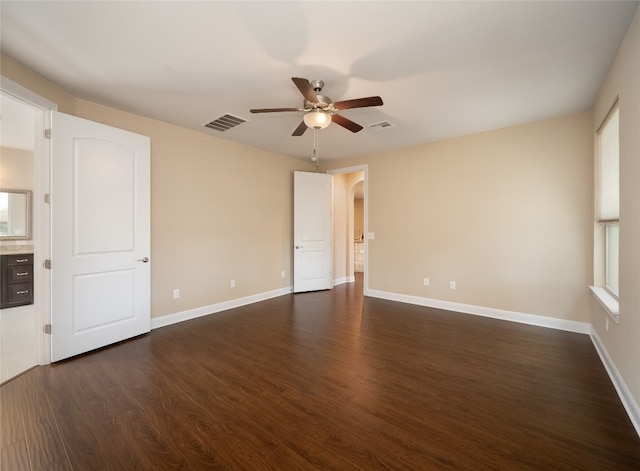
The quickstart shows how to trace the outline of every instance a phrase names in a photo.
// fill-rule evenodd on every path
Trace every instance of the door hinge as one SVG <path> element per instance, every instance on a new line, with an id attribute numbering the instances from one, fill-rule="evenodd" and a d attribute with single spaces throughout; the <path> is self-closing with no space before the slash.
<path id="1" fill-rule="evenodd" d="M 44 194 L 44 201 L 46 204 L 50 204 L 51 202 L 51 198 L 50 194 Z"/>
<path id="2" fill-rule="evenodd" d="M 44 333 L 47 334 L 51 334 L 51 324 L 45 324 L 44 329 Z"/>
<path id="3" fill-rule="evenodd" d="M 44 130 L 44 137 L 47 139 L 51 139 L 51 136 L 52 132 L 50 128 Z"/>
<path id="4" fill-rule="evenodd" d="M 50 259 L 46 259 L 45 261 L 44 259 L 44 264 L 43 264 L 45 269 L 51 269 L 51 261 Z"/>

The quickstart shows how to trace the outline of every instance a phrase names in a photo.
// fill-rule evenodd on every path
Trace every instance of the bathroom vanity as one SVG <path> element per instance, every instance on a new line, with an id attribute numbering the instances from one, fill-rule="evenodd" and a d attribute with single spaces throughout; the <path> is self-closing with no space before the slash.
<path id="1" fill-rule="evenodd" d="M 3 309 L 18 306 L 32 304 L 34 299 L 33 292 L 33 254 L 9 254 L 0 256 L 0 275 L 1 279 L 0 302 L 0 308 Z"/>

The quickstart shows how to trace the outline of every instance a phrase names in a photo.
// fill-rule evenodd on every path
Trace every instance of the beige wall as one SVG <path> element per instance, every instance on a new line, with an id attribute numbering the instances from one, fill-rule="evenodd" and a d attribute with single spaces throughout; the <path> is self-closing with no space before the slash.
<path id="1" fill-rule="evenodd" d="M 33 183 L 34 179 L 33 170 L 33 152 L 31 151 L 4 147 L 0 147 L 0 188 L 33 190 Z"/>
<path id="2" fill-rule="evenodd" d="M 615 61 L 602 86 L 596 103 L 592 125 L 592 137 L 617 98 L 619 99 L 620 138 L 620 283 L 620 308 L 619 325 L 609 321 L 609 332 L 604 328 L 608 315 L 594 299 L 591 300 L 591 321 L 606 349 L 635 399 L 636 403 L 640 403 L 640 217 L 640 12 L 637 12 Z"/>
<path id="3" fill-rule="evenodd" d="M 369 230 L 376 238 L 369 241 L 369 289 L 584 322 L 589 320 L 589 286 L 592 260 L 593 143 L 591 112 L 579 114 L 373 155 L 345 163 L 349 165 L 369 164 Z M 430 287 L 423 287 L 423 277 L 430 277 Z M 457 290 L 449 290 L 449 281 L 456 281 Z"/>
<path id="4" fill-rule="evenodd" d="M 17 62 L 10 57 L 4 54 L 0 54 L 1 75 L 7 78 L 51 101 L 57 104 L 59 111 L 70 114 L 75 114 L 75 98 L 70 94 L 64 91 L 42 77 L 34 73 Z"/>
<path id="5" fill-rule="evenodd" d="M 293 170 L 313 170 L 313 164 L 295 160 L 85 101 L 64 96 L 65 109 L 80 117 L 146 135 L 151 138 L 151 274 L 152 318 L 292 286 L 292 258 Z M 55 102 L 62 94 L 50 84 L 12 62 L 12 67 L 4 68 L 4 55 L 2 73 L 10 79 Z M 181 290 L 180 300 L 172 300 L 172 291 L 175 287 Z M 236 288 L 230 288 L 230 279 L 236 279 Z M 281 278 L 283 269 L 287 276 Z"/>

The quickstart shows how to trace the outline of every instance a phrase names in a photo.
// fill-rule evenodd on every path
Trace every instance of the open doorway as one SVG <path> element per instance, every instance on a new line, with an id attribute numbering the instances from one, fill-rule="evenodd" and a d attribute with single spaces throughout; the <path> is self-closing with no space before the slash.
<path id="1" fill-rule="evenodd" d="M 33 252 L 34 254 L 32 198 L 34 187 L 34 166 L 36 111 L 32 106 L 2 91 L 0 102 L 2 113 L 0 160 L 0 251 L 2 286 L 0 317 L 0 384 L 16 376 L 38 364 L 38 345 L 39 339 L 36 333 L 36 311 L 33 292 L 34 282 Z M 25 194 L 24 204 L 12 203 L 16 196 Z"/>
<path id="2" fill-rule="evenodd" d="M 334 231 L 334 284 L 349 283 L 355 282 L 357 277 L 365 295 L 368 287 L 368 259 L 367 255 L 368 245 L 368 230 L 367 165 L 331 170 L 327 173 L 333 174 L 333 209 Z"/>
<path id="3" fill-rule="evenodd" d="M 31 253 L 32 271 L 31 285 L 33 304 L 13 305 L 0 313 L 0 333 L 2 340 L 0 347 L 1 383 L 36 365 L 48 364 L 50 360 L 50 347 L 49 336 L 44 333 L 44 326 L 50 322 L 50 270 L 44 269 L 44 261 L 50 257 L 49 205 L 44 201 L 49 192 L 49 143 L 44 131 L 50 128 L 50 111 L 57 109 L 57 105 L 3 76 L 0 82 L 2 113 L 2 126 L 0 164 L 0 186 L 9 185 L 15 189 L 31 187 L 31 235 L 17 240 L 0 239 L 0 252 L 3 256 L 18 253 Z M 20 270 L 13 274 L 25 272 Z"/>

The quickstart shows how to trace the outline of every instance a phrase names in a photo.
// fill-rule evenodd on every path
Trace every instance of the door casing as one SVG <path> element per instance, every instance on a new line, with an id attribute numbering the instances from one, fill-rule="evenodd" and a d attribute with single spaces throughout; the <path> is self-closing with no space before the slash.
<path id="1" fill-rule="evenodd" d="M 51 117 L 51 111 L 58 109 L 57 104 L 37 94 L 2 75 L 0 82 L 0 89 L 5 93 L 12 96 L 33 107 L 36 112 L 34 160 L 33 217 L 34 273 L 34 300 L 36 323 L 36 330 L 33 334 L 36 338 L 38 364 L 43 365 L 50 363 L 50 336 L 45 334 L 44 326 L 51 323 L 50 294 L 51 274 L 50 270 L 44 268 L 44 261 L 50 258 L 50 215 L 49 206 L 45 201 L 45 195 L 50 194 L 50 147 L 49 142 L 45 135 L 45 130 L 50 129 Z"/>

